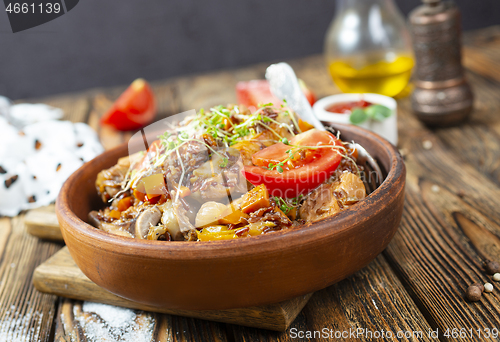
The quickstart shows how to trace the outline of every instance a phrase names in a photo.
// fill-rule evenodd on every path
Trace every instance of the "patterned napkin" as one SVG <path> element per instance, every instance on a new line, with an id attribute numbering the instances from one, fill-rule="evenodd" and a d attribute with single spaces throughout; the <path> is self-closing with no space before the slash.
<path id="1" fill-rule="evenodd" d="M 102 152 L 103 148 L 98 139 L 96 132 L 86 124 L 57 120 L 63 116 L 62 110 L 42 104 L 24 104 L 12 105 L 8 99 L 0 96 L 0 215 L 15 216 L 22 210 L 31 209 L 49 204 L 55 200 L 63 183 L 76 169 Z"/>

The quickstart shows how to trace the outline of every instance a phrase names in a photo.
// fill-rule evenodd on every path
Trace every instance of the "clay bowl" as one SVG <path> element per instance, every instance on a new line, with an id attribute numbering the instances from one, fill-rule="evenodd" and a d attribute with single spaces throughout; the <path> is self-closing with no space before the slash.
<path id="1" fill-rule="evenodd" d="M 387 172 L 387 176 L 380 187 L 361 202 L 333 217 L 296 229 L 236 240 L 205 242 L 169 242 L 137 240 L 113 235 L 97 229 L 86 223 L 88 212 L 103 206 L 95 191 L 94 183 L 98 172 L 115 164 L 118 158 L 127 155 L 127 145 L 121 146 L 106 152 L 85 164 L 66 181 L 57 200 L 56 211 L 64 239 L 74 260 L 86 276 L 100 286 L 121 297 L 148 305 L 166 308 L 195 310 L 235 308 L 262 305 L 281 301 L 324 288 L 345 278 L 365 266 L 385 249 L 397 230 L 401 217 L 404 203 L 405 169 L 404 163 L 396 148 L 384 139 L 364 129 L 335 123 L 334 127 L 340 130 L 344 140 L 354 140 L 366 148 Z"/>

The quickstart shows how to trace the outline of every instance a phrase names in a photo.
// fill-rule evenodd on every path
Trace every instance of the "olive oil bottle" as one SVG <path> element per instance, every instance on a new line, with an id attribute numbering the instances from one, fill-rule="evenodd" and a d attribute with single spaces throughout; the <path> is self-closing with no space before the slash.
<path id="1" fill-rule="evenodd" d="M 414 61 L 412 57 L 408 56 L 399 56 L 392 61 L 388 62 L 384 60 L 358 68 L 351 66 L 348 62 L 340 60 L 329 62 L 329 71 L 333 80 L 343 93 L 376 93 L 392 97 L 400 93 L 407 85 L 410 79 Z"/>
<path id="2" fill-rule="evenodd" d="M 328 71 L 336 85 L 344 92 L 369 93 L 377 93 L 389 96 L 397 96 L 408 84 L 414 63 L 410 36 L 404 19 L 393 0 L 336 0 L 336 14 L 327 32 L 324 50 Z"/>

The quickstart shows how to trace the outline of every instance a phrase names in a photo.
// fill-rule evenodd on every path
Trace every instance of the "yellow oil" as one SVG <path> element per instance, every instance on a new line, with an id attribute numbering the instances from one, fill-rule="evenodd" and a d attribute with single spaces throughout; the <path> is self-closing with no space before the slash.
<path id="1" fill-rule="evenodd" d="M 393 62 L 381 61 L 371 64 L 359 69 L 355 68 L 346 62 L 339 60 L 329 62 L 329 71 L 334 81 L 341 91 L 348 93 L 376 93 L 388 96 L 394 96 L 399 94 L 408 84 L 414 64 L 413 58 L 405 56 L 399 56 Z"/>

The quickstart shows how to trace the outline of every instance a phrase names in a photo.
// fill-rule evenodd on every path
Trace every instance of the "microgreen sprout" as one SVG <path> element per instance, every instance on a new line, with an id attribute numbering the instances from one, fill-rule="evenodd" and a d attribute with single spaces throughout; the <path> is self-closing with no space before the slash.
<path id="1" fill-rule="evenodd" d="M 273 197 L 273 199 L 276 204 L 284 213 L 288 215 L 293 209 L 298 207 L 304 196 L 301 193 L 300 195 L 294 198 L 285 199 L 277 196 Z"/>
<path id="2" fill-rule="evenodd" d="M 154 153 L 144 153 L 141 168 L 136 170 L 130 167 L 121 186 L 121 193 L 135 187 L 140 179 L 149 169 L 161 167 L 172 153 L 176 153 L 179 160 L 182 153 L 181 149 L 186 143 L 193 142 L 204 144 L 210 153 L 220 156 L 219 167 L 224 168 L 229 165 L 229 157 L 213 148 L 213 144 L 208 144 L 205 139 L 193 137 L 192 130 L 197 131 L 201 130 L 206 134 L 214 138 L 218 146 L 231 146 L 239 142 L 243 137 L 246 141 L 267 141 L 274 142 L 278 140 L 291 147 L 287 152 L 290 156 L 285 160 L 274 165 L 270 163 L 268 168 L 283 173 L 287 168 L 284 164 L 292 160 L 299 147 L 291 145 L 288 139 L 280 134 L 279 128 L 286 128 L 292 136 L 301 131 L 295 115 L 288 107 L 286 100 L 282 100 L 284 104 L 280 108 L 272 103 L 261 104 L 254 114 L 247 114 L 237 106 L 232 107 L 216 106 L 208 110 L 200 109 L 195 116 L 185 120 L 184 128 L 178 128 L 174 127 L 158 137 L 161 143 Z M 293 122 L 289 124 L 280 122 L 267 115 L 268 107 L 284 116 L 290 116 Z M 276 138 L 269 137 L 265 140 L 261 138 L 257 140 L 252 139 L 258 132 L 257 127 L 261 127 L 273 134 Z M 181 185 L 185 175 L 183 170 L 179 185 Z M 185 164 L 180 160 L 181 168 Z"/>
<path id="3" fill-rule="evenodd" d="M 229 160 L 227 157 L 223 157 L 222 160 L 222 161 L 219 165 L 219 167 L 223 168 L 227 167 Z"/>
<path id="4" fill-rule="evenodd" d="M 283 173 L 284 171 L 283 167 L 284 163 L 285 162 L 280 162 L 276 164 L 270 163 L 269 162 L 268 169 L 268 170 L 272 170 L 276 169 L 279 173 Z"/>
<path id="5" fill-rule="evenodd" d="M 295 159 L 295 156 L 303 151 L 310 150 L 316 150 L 320 149 L 327 148 L 335 149 L 342 157 L 347 159 L 352 162 L 355 167 L 357 171 L 359 177 L 360 172 L 358 167 L 356 163 L 352 158 L 348 156 L 347 150 L 344 146 L 338 145 L 324 145 L 314 146 L 292 145 L 287 141 L 289 146 L 292 147 L 284 152 L 288 154 L 288 157 L 276 164 L 270 163 L 267 169 L 272 170 L 276 169 L 280 173 L 284 172 L 283 166 L 287 163 Z M 284 143 L 283 138 L 282 141 Z"/>
<path id="6" fill-rule="evenodd" d="M 273 197 L 274 200 L 277 206 L 286 214 L 288 214 L 294 207 L 288 205 L 286 201 L 283 198 L 279 197 Z"/>

